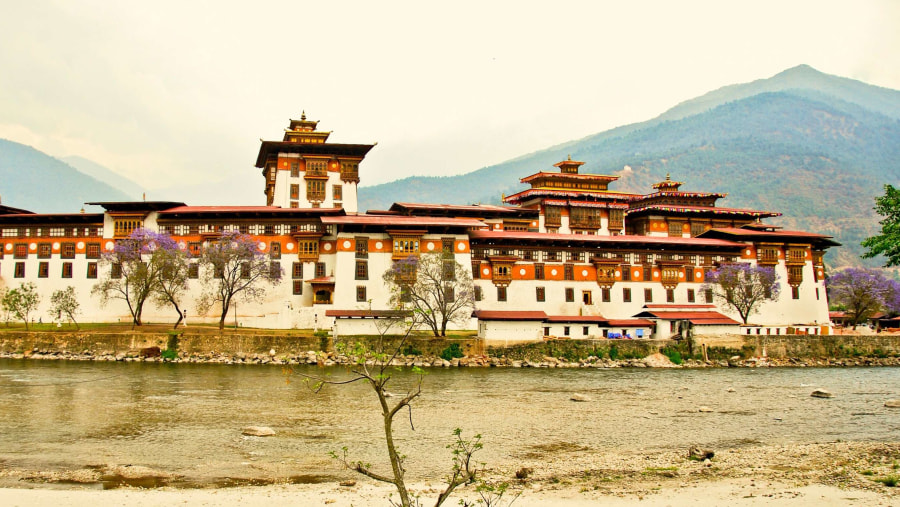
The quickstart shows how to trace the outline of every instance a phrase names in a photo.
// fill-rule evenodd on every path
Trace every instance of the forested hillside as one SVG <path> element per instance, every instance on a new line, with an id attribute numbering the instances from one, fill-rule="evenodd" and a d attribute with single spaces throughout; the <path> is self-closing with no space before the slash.
<path id="1" fill-rule="evenodd" d="M 846 246 L 831 251 L 827 260 L 833 265 L 859 264 L 860 240 L 878 230 L 877 217 L 871 208 L 884 183 L 896 183 L 900 170 L 900 92 L 820 73 L 804 65 L 768 79 L 722 89 L 677 106 L 654 120 L 608 131 L 460 176 L 441 178 L 410 178 L 360 190 L 360 209 L 386 208 L 392 201 L 447 202 L 455 203 L 500 202 L 500 196 L 524 188 L 517 180 L 531 173 L 552 168 L 552 164 L 568 156 L 587 162 L 582 172 L 620 175 L 612 189 L 645 193 L 651 191 L 650 185 L 670 173 L 675 180 L 686 181 L 685 190 L 726 192 L 730 195 L 719 205 L 757 208 L 784 212 L 784 217 L 771 220 L 779 225 L 831 234 Z"/>

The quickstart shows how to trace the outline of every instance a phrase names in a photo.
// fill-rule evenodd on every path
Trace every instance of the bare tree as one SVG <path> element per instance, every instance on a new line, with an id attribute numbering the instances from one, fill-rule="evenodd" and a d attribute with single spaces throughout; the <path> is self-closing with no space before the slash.
<path id="1" fill-rule="evenodd" d="M 744 324 L 747 324 L 749 316 L 756 312 L 764 302 L 777 300 L 780 290 L 777 275 L 774 268 L 740 263 L 724 264 L 707 273 L 704 288 L 712 291 L 716 299 L 738 312 Z"/>
<path id="2" fill-rule="evenodd" d="M 454 259 L 452 254 L 424 254 L 420 257 L 411 256 L 396 262 L 383 276 L 383 280 L 392 289 L 391 302 L 393 306 L 408 307 L 414 309 L 421 318 L 422 322 L 430 328 L 435 336 L 446 336 L 446 330 L 449 323 L 465 324 L 470 318 L 474 305 L 474 285 L 468 269 Z"/>
<path id="3" fill-rule="evenodd" d="M 158 266 L 156 273 L 157 278 L 153 295 L 153 299 L 158 306 L 171 305 L 178 316 L 172 329 L 176 329 L 183 319 L 184 315 L 179 305 L 180 301 L 186 290 L 189 277 L 190 267 L 189 253 L 176 246 L 175 248 L 157 248 L 152 254 L 152 262 Z"/>
<path id="4" fill-rule="evenodd" d="M 415 380 L 402 388 L 406 392 L 398 401 L 392 402 L 386 388 L 391 381 L 397 358 L 409 339 L 410 333 L 421 321 L 421 313 L 401 310 L 382 311 L 381 318 L 377 320 L 380 334 L 373 349 L 359 341 L 349 346 L 337 345 L 338 351 L 352 359 L 353 363 L 349 370 L 349 377 L 343 380 L 337 380 L 306 374 L 299 370 L 291 370 L 307 379 L 312 387 L 317 392 L 327 385 L 343 385 L 362 381 L 370 386 L 379 401 L 387 453 L 391 470 L 389 474 L 378 472 L 369 464 L 349 459 L 347 447 L 343 448 L 341 453 L 333 452 L 332 457 L 338 460 L 347 468 L 372 479 L 395 485 L 401 502 L 391 504 L 407 507 L 419 504 L 419 500 L 411 495 L 406 484 L 405 456 L 399 452 L 394 441 L 394 422 L 396 416 L 405 410 L 409 411 L 409 420 L 412 427 L 411 403 L 421 395 L 425 371 L 414 367 Z M 479 434 L 471 440 L 463 439 L 461 430 L 454 430 L 455 442 L 449 446 L 453 456 L 453 465 L 445 487 L 436 500 L 435 507 L 441 506 L 458 486 L 474 482 L 480 470 L 479 465 L 473 459 L 473 455 L 482 448 Z M 385 338 L 388 330 L 402 331 L 399 342 L 387 346 Z"/>
<path id="5" fill-rule="evenodd" d="M 266 291 L 265 285 L 275 285 L 281 279 L 282 271 L 280 264 L 272 262 L 269 256 L 260 251 L 256 242 L 251 236 L 233 232 L 225 232 L 219 239 L 209 243 L 199 261 L 206 267 L 203 279 L 204 290 L 197 304 L 204 314 L 210 307 L 218 304 L 220 308 L 219 330 L 223 328 L 232 301 L 239 296 L 246 301 L 256 301 L 261 299 Z"/>

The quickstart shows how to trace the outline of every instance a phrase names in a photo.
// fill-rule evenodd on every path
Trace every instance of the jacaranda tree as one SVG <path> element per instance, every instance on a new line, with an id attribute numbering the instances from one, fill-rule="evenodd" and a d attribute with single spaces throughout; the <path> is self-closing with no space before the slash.
<path id="1" fill-rule="evenodd" d="M 747 324 L 749 316 L 757 312 L 764 302 L 776 300 L 780 292 L 780 288 L 774 268 L 743 263 L 731 263 L 722 265 L 706 273 L 706 282 L 703 289 L 712 291 L 716 300 L 731 308 L 739 314 L 744 324 Z"/>
<path id="2" fill-rule="evenodd" d="M 277 284 L 283 275 L 280 263 L 272 262 L 269 256 L 261 252 L 256 241 L 250 236 L 234 231 L 222 233 L 221 237 L 208 243 L 200 259 L 201 265 L 205 267 L 202 278 L 203 292 L 198 301 L 198 308 L 203 314 L 213 306 L 219 306 L 220 312 L 219 329 L 223 328 L 230 307 L 235 298 L 239 296 L 246 301 L 259 301 L 264 295 L 267 287 Z"/>
<path id="3" fill-rule="evenodd" d="M 859 324 L 864 322 L 876 312 L 883 311 L 894 313 L 900 311 L 900 283 L 895 280 L 888 278 L 882 270 L 849 267 L 833 273 L 826 281 L 829 299 L 832 304 L 841 305 L 846 309 L 846 316 L 854 328 Z"/>

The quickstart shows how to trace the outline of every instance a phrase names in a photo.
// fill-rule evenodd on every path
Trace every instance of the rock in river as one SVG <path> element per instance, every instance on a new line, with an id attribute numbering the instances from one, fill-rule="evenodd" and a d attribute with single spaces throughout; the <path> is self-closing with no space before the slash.
<path id="1" fill-rule="evenodd" d="M 270 436 L 274 436 L 275 432 L 272 428 L 263 426 L 250 426 L 242 428 L 242 435 L 263 437 Z"/>
<path id="2" fill-rule="evenodd" d="M 823 398 L 832 398 L 833 394 L 829 391 L 824 389 L 817 389 L 812 392 L 810 396 L 812 397 Z"/>
<path id="3" fill-rule="evenodd" d="M 586 395 L 579 393 L 574 393 L 570 398 L 571 401 L 580 402 L 587 402 L 592 400 Z"/>
<path id="4" fill-rule="evenodd" d="M 892 399 L 885 401 L 884 406 L 888 408 L 900 408 L 900 399 Z"/>

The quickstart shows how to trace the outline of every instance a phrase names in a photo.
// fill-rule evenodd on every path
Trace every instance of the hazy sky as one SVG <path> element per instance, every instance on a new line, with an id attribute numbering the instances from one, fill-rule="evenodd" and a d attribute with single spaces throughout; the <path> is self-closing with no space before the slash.
<path id="1" fill-rule="evenodd" d="M 0 1 L 0 137 L 27 144 L 55 156 L 79 155 L 105 165 L 151 190 L 227 179 L 245 204 L 263 204 L 263 180 L 254 166 L 260 139 L 280 140 L 289 118 L 299 118 L 302 109 L 339 143 L 379 143 L 360 168 L 363 186 L 410 176 L 460 174 L 620 125 L 648 120 L 678 103 L 722 86 L 761 79 L 804 62 L 824 72 L 900 90 L 900 1 L 707 1 L 471 2 L 205 1 Z"/>

